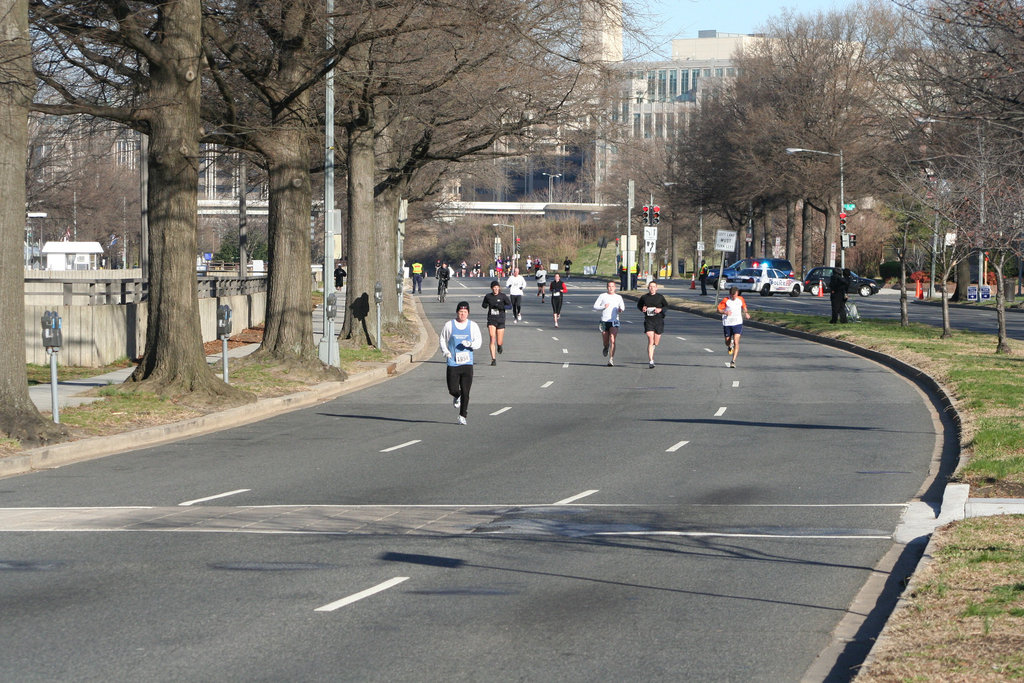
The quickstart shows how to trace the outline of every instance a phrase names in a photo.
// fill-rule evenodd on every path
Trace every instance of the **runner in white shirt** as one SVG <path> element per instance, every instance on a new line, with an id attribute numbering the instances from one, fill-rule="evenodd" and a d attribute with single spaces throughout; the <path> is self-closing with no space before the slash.
<path id="1" fill-rule="evenodd" d="M 537 295 L 541 297 L 543 303 L 546 299 L 546 292 L 547 282 L 546 278 L 547 272 L 543 267 L 539 267 L 535 271 L 534 275 L 538 289 Z"/>
<path id="2" fill-rule="evenodd" d="M 513 274 L 507 279 L 506 284 L 512 304 L 512 312 L 514 324 L 522 319 L 521 315 L 522 297 L 526 286 L 526 280 L 521 276 L 519 268 L 513 268 Z"/>
<path id="3" fill-rule="evenodd" d="M 727 365 L 732 368 L 736 368 L 736 359 L 738 352 L 744 317 L 749 320 L 750 316 L 744 299 L 739 294 L 738 288 L 734 286 L 730 288 L 728 297 L 720 301 L 717 307 L 719 312 L 722 313 L 723 327 L 726 347 L 731 353 L 731 362 Z"/>
<path id="4" fill-rule="evenodd" d="M 617 284 L 611 280 L 607 285 L 607 291 L 599 296 L 594 304 L 593 309 L 601 312 L 601 321 L 599 325 L 602 334 L 603 346 L 603 355 L 608 356 L 608 366 L 614 366 L 613 362 L 616 338 L 620 324 L 618 315 L 625 310 L 624 299 L 615 291 Z"/>

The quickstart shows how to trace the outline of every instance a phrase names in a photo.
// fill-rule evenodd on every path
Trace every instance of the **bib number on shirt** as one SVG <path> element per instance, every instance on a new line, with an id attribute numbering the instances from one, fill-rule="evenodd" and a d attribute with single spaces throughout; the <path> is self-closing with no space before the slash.
<path id="1" fill-rule="evenodd" d="M 470 353 L 467 351 L 457 351 L 454 356 L 455 360 L 455 363 L 461 365 L 469 363 L 470 359 Z"/>

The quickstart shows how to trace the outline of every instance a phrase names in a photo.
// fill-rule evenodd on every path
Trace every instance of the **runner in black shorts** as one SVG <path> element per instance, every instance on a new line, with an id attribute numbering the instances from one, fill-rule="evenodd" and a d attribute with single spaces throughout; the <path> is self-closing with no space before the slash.
<path id="1" fill-rule="evenodd" d="M 487 309 L 487 325 L 490 339 L 489 348 L 492 360 L 491 365 L 496 365 L 496 354 L 502 353 L 502 348 L 505 325 L 506 308 L 511 306 L 511 300 L 508 295 L 500 291 L 500 283 L 496 280 L 491 282 L 491 292 L 484 296 L 482 307 Z"/>
<path id="2" fill-rule="evenodd" d="M 669 304 L 663 295 L 658 293 L 658 283 L 652 279 L 648 284 L 648 292 L 638 299 L 637 306 L 644 314 L 644 330 L 648 340 L 649 368 L 655 368 L 654 351 L 659 343 L 664 330 L 665 309 Z"/>
<path id="3" fill-rule="evenodd" d="M 553 313 L 554 327 L 559 327 L 559 321 L 563 299 L 563 295 L 567 290 L 566 284 L 562 281 L 559 273 L 555 273 L 550 286 L 551 302 Z"/>

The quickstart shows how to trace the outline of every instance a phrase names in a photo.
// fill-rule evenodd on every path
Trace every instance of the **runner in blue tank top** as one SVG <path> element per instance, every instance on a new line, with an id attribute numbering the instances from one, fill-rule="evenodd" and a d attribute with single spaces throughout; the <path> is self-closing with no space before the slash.
<path id="1" fill-rule="evenodd" d="M 478 324 L 469 320 L 469 303 L 461 300 L 457 305 L 455 319 L 447 321 L 443 327 L 439 339 L 440 349 L 446 360 L 446 380 L 449 393 L 453 398 L 453 405 L 459 412 L 458 423 L 462 425 L 467 424 L 469 398 L 473 377 L 473 349 L 479 349 L 482 344 L 482 337 Z"/>

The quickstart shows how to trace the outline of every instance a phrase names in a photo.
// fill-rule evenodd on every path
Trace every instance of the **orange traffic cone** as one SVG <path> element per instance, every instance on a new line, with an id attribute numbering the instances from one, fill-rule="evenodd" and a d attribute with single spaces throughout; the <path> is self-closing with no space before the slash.
<path id="1" fill-rule="evenodd" d="M 819 297 L 823 297 L 824 296 L 823 291 L 824 291 L 823 280 L 819 280 L 819 284 L 817 296 Z"/>
<path id="2" fill-rule="evenodd" d="M 917 299 L 924 299 L 922 285 L 920 279 L 916 283 L 916 291 L 915 295 Z"/>
<path id="3" fill-rule="evenodd" d="M 691 273 L 691 282 L 690 289 L 694 289 L 696 288 L 695 281 L 695 274 Z"/>

